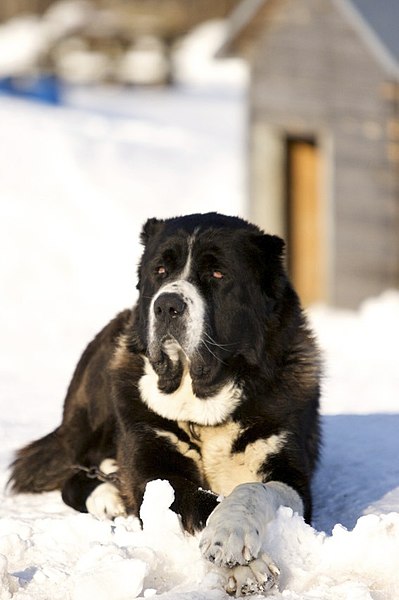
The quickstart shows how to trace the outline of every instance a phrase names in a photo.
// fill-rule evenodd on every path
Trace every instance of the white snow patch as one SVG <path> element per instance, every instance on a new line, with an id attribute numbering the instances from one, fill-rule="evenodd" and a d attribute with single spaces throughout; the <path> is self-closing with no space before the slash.
<path id="1" fill-rule="evenodd" d="M 363 303 L 358 312 L 346 310 L 334 310 L 325 306 L 314 306 L 310 313 L 311 322 L 317 332 L 320 345 L 324 353 L 325 365 L 323 404 L 323 413 L 328 414 L 348 413 L 364 414 L 371 412 L 397 412 L 399 407 L 399 374 L 398 363 L 399 317 L 398 291 L 388 290 L 378 298 L 371 298 Z"/>
<path id="2" fill-rule="evenodd" d="M 202 86 L 214 85 L 220 88 L 228 86 L 241 86 L 247 83 L 249 79 L 248 65 L 242 59 L 234 58 L 215 60 L 215 56 L 226 37 L 227 22 L 223 20 L 212 20 L 199 25 L 183 39 L 173 55 L 174 73 L 176 81 L 189 85 Z"/>
<path id="3" fill-rule="evenodd" d="M 32 71 L 41 57 L 48 48 L 50 36 L 49 32 L 41 20 L 37 17 L 33 15 L 25 15 L 27 16 L 16 17 L 7 22 L 0 25 L 0 77 L 6 77 L 12 75 L 23 75 Z"/>
<path id="4" fill-rule="evenodd" d="M 399 540 L 399 514 L 395 513 L 381 517 L 374 515 L 367 517 L 361 517 L 352 532 L 338 524 L 330 536 L 317 532 L 297 516 L 293 516 L 289 509 L 281 508 L 278 517 L 269 528 L 269 535 L 266 550 L 274 556 L 281 569 L 281 589 L 283 598 L 314 598 L 326 600 L 364 600 L 374 598 L 399 598 L 399 584 L 395 570 Z"/>
<path id="5" fill-rule="evenodd" d="M 148 564 L 142 560 L 128 558 L 124 552 L 111 554 L 108 547 L 96 546 L 83 556 L 77 564 L 75 578 L 71 592 L 71 600 L 86 600 L 90 598 L 96 598 L 96 600 L 127 600 L 138 597 L 143 588 L 143 582 L 148 570 Z"/>
<path id="6" fill-rule="evenodd" d="M 41 58 L 45 57 L 55 41 L 89 23 L 94 17 L 96 13 L 90 2 L 83 0 L 64 0 L 66 1 L 55 2 L 42 17 L 32 14 L 17 16 L 0 25 L 0 77 L 24 75 L 37 73 Z"/>

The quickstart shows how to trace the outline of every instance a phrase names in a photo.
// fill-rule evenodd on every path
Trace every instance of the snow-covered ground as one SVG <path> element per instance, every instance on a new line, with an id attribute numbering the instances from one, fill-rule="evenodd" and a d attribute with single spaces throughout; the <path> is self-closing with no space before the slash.
<path id="1" fill-rule="evenodd" d="M 79 355 L 87 341 L 116 311 L 135 302 L 135 271 L 140 250 L 136 237 L 146 217 L 213 210 L 245 216 L 243 145 L 245 118 L 241 92 L 235 88 L 227 91 L 201 89 L 158 92 L 144 91 L 120 95 L 108 89 L 94 96 L 81 90 L 67 97 L 74 108 L 48 108 L 0 98 L 0 337 L 1 351 L 0 374 L 0 600 L 122 600 L 155 596 L 171 600 L 226 600 L 216 574 L 201 560 L 196 539 L 182 533 L 177 517 L 168 510 L 173 493 L 166 481 L 149 484 L 142 509 L 143 531 L 135 519 L 118 519 L 113 523 L 96 521 L 92 516 L 78 514 L 62 504 L 58 493 L 12 497 L 3 489 L 14 449 L 54 428 L 59 423 L 64 392 Z M 309 314 L 325 353 L 326 371 L 322 404 L 324 439 L 323 456 L 314 484 L 315 507 L 314 530 L 284 508 L 270 527 L 267 549 L 282 569 L 280 589 L 269 596 L 276 600 L 399 600 L 399 409 L 399 377 L 397 343 L 399 336 L 399 292 L 388 291 L 379 298 L 368 300 L 357 313 L 315 306 Z"/>

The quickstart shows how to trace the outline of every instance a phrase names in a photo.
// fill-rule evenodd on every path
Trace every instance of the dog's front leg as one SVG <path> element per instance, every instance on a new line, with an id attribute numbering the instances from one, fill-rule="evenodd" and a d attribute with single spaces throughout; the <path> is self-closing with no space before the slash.
<path id="1" fill-rule="evenodd" d="M 180 515 L 184 529 L 191 533 L 202 530 L 205 526 L 207 520 L 217 504 L 217 495 L 203 488 L 204 482 L 194 459 L 190 457 L 190 447 L 182 442 L 178 448 L 179 442 L 178 438 L 170 432 L 157 433 L 153 427 L 141 424 L 121 434 L 118 441 L 119 485 L 123 501 L 128 513 L 139 515 L 145 489 L 148 482 L 158 479 L 169 481 L 174 491 L 174 500 L 171 506 L 173 511 Z"/>
<path id="2" fill-rule="evenodd" d="M 270 557 L 261 550 L 266 537 L 267 525 L 275 517 L 278 506 L 289 506 L 296 512 L 303 514 L 303 505 L 299 496 L 291 487 L 279 482 L 251 483 L 238 485 L 215 509 L 208 518 L 206 527 L 202 535 L 200 545 L 203 556 L 221 568 L 226 578 L 226 591 L 235 595 L 258 593 L 263 593 L 277 584 L 279 570 Z"/>

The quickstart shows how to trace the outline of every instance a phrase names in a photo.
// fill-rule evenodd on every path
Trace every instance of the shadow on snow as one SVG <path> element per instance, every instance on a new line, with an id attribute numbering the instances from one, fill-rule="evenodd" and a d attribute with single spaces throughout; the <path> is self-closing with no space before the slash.
<path id="1" fill-rule="evenodd" d="M 399 486 L 399 414 L 371 414 L 369 415 L 327 415 L 322 417 L 323 445 L 320 463 L 315 476 L 313 488 L 314 506 L 313 524 L 316 529 L 330 532 L 335 523 L 340 523 L 349 529 L 353 528 L 357 520 L 369 505 L 379 500 L 388 492 Z"/>

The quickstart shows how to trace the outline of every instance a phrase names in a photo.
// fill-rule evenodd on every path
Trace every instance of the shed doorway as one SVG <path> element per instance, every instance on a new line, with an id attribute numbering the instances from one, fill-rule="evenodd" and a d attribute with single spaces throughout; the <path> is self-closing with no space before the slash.
<path id="1" fill-rule="evenodd" d="M 326 299 L 326 270 L 325 233 L 323 225 L 325 223 L 324 206 L 322 199 L 322 163 L 321 150 L 315 138 L 300 138 L 288 137 L 285 144 L 286 166 L 286 236 L 288 244 L 288 267 L 292 281 L 302 301 L 305 306 Z"/>

